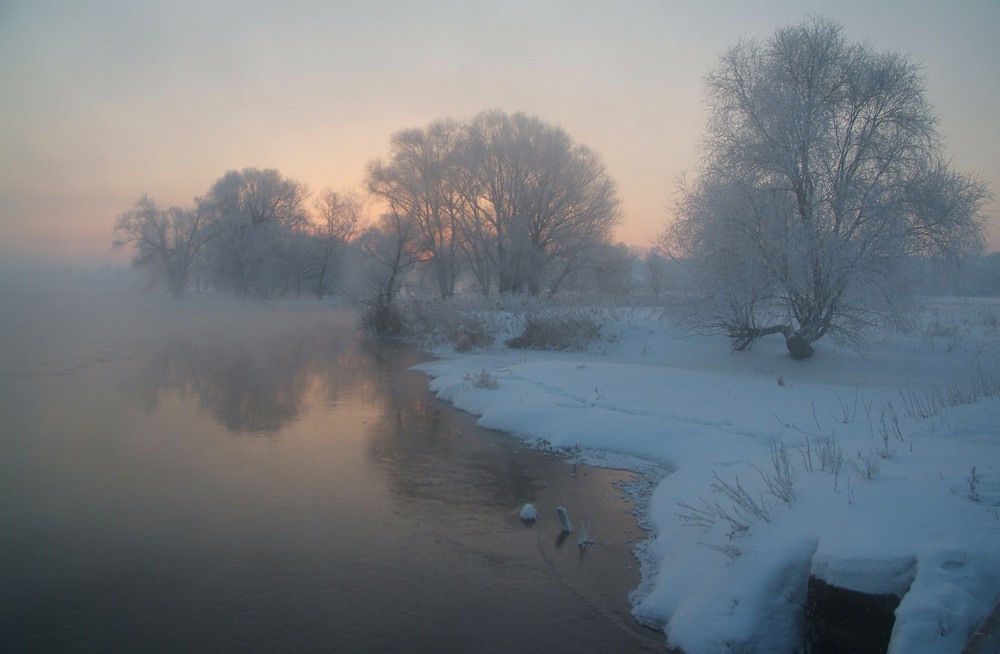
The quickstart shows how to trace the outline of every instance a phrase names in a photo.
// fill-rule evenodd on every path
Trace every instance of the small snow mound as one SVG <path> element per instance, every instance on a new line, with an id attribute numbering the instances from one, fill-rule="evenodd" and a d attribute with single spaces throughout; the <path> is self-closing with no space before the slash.
<path id="1" fill-rule="evenodd" d="M 520 512 L 520 516 L 521 520 L 528 522 L 534 522 L 537 518 L 537 511 L 533 505 L 527 502 L 523 507 Z"/>

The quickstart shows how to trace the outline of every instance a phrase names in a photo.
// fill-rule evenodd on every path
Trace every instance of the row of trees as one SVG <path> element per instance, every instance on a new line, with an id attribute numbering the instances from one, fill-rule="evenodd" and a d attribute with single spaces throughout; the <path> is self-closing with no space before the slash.
<path id="1" fill-rule="evenodd" d="M 228 172 L 189 208 L 176 207 L 162 208 L 145 195 L 115 220 L 113 247 L 133 246 L 133 264 L 150 270 L 152 282 L 161 282 L 177 297 L 193 284 L 245 295 L 269 296 L 278 294 L 312 292 L 321 297 L 331 290 L 336 251 L 349 243 L 358 229 L 363 204 L 355 197 L 325 189 L 307 210 L 308 190 L 299 182 L 282 177 L 276 170 L 248 169 Z"/>
<path id="2" fill-rule="evenodd" d="M 325 190 L 310 204 L 303 186 L 271 170 L 249 169 L 225 174 L 192 208 L 161 208 L 145 195 L 115 221 L 116 246 L 134 245 L 134 264 L 149 271 L 151 284 L 161 284 L 178 297 L 190 286 L 227 290 L 237 294 L 266 296 L 308 293 L 321 297 L 330 292 L 349 293 L 371 303 L 388 302 L 405 282 L 416 292 L 441 294 L 439 268 L 434 259 L 422 256 L 416 222 L 391 211 L 369 226 L 361 226 L 362 203 L 356 196 Z M 697 299 L 684 304 L 700 308 L 696 315 L 708 327 L 718 326 L 726 305 L 708 301 L 716 298 L 706 294 L 719 279 L 704 275 L 704 259 L 671 257 L 664 247 L 644 248 L 593 242 L 577 254 L 583 264 L 561 282 L 561 288 L 573 293 L 651 301 L 673 298 Z M 1000 253 L 984 256 L 966 256 L 944 260 L 933 257 L 909 257 L 897 263 L 895 276 L 918 281 L 913 290 L 926 294 L 1000 295 Z M 471 268 L 461 249 L 455 252 L 455 280 Z M 473 289 L 481 290 L 472 271 L 463 275 Z"/>
<path id="3" fill-rule="evenodd" d="M 692 325 L 727 332 L 736 349 L 747 349 L 761 336 L 783 334 L 793 357 L 811 356 L 811 343 L 827 335 L 846 343 L 857 341 L 866 328 L 898 319 L 908 306 L 919 261 L 981 253 L 985 218 L 980 211 L 992 195 L 979 179 L 954 171 L 947 159 L 918 65 L 902 55 L 848 42 L 839 23 L 816 17 L 776 31 L 768 40 L 745 40 L 726 50 L 705 79 L 709 111 L 702 162 L 693 181 L 683 186 L 673 220 L 655 242 L 658 252 L 637 265 L 635 256 L 610 245 L 611 232 L 622 216 L 616 187 L 597 153 L 573 141 L 565 131 L 526 114 L 486 111 L 465 122 L 442 120 L 393 134 L 388 159 L 371 161 L 366 170 L 365 189 L 385 212 L 363 230 L 359 228 L 360 200 L 326 190 L 308 213 L 305 187 L 268 169 L 226 173 L 191 209 L 160 209 L 145 196 L 115 222 L 116 245 L 135 244 L 137 265 L 151 265 L 176 295 L 196 279 L 216 289 L 263 295 L 311 290 L 320 295 L 330 289 L 338 251 L 355 257 L 353 277 L 364 285 L 369 306 L 387 314 L 404 281 L 420 278 L 444 299 L 463 287 L 489 293 L 551 294 L 574 283 L 621 290 L 630 287 L 639 269 L 650 291 L 660 293 L 668 284 L 666 260 L 696 299 Z"/>
<path id="4" fill-rule="evenodd" d="M 134 264 L 147 267 L 177 296 L 193 283 L 240 294 L 268 296 L 311 291 L 321 296 L 330 289 L 336 265 L 350 253 L 358 258 L 353 272 L 380 302 L 391 303 L 410 271 L 418 267 L 432 278 L 437 296 L 449 297 L 464 283 L 483 293 L 555 293 L 566 280 L 592 263 L 597 250 L 608 248 L 611 231 L 621 218 L 617 190 L 597 153 L 573 141 L 564 130 L 527 115 L 488 110 L 466 123 L 442 119 L 425 128 L 405 129 L 392 136 L 390 159 L 370 162 L 364 183 L 376 203 L 387 209 L 371 224 L 361 227 L 362 202 L 355 196 L 324 190 L 309 211 L 307 188 L 273 170 L 248 169 L 228 172 L 189 208 L 161 208 L 145 195 L 115 221 L 115 247 L 134 246 Z"/>

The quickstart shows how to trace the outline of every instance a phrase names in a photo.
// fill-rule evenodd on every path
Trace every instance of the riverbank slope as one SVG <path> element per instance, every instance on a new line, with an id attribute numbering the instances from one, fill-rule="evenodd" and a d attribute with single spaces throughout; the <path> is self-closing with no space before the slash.
<path id="1" fill-rule="evenodd" d="M 929 304 L 920 327 L 910 335 L 886 334 L 860 354 L 822 341 L 809 361 L 791 361 L 780 338 L 762 340 L 752 352 L 731 353 L 724 337 L 692 335 L 675 327 L 653 310 L 602 310 L 591 314 L 600 323 L 601 339 L 578 351 L 535 351 L 495 346 L 461 354 L 447 347 L 437 348 L 439 360 L 421 365 L 438 397 L 480 417 L 477 424 L 561 448 L 576 449 L 605 466 L 650 466 L 663 473 L 649 499 L 650 538 L 637 553 L 643 562 L 644 582 L 632 596 L 635 616 L 666 631 L 668 643 L 690 653 L 726 651 L 789 651 L 803 640 L 805 591 L 810 576 L 853 591 L 900 594 L 890 652 L 958 652 L 1000 594 L 1000 340 L 997 302 L 939 301 Z M 523 326 L 523 314 L 494 312 L 487 321 L 511 335 Z"/>

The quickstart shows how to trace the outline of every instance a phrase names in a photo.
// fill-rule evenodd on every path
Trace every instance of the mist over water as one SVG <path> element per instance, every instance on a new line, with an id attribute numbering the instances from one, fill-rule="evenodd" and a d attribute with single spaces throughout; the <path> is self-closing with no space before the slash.
<path id="1" fill-rule="evenodd" d="M 0 651 L 447 651 L 662 650 L 662 636 L 639 627 L 628 614 L 627 595 L 640 581 L 627 541 L 640 535 L 613 482 L 626 474 L 581 466 L 575 478 L 559 458 L 523 447 L 513 438 L 476 429 L 472 419 L 431 398 L 423 375 L 408 370 L 422 355 L 405 344 L 359 338 L 352 310 L 307 302 L 247 303 L 198 298 L 178 302 L 134 294 L 69 290 L 24 291 L 0 289 Z M 561 542 L 555 505 L 592 524 L 599 546 L 581 553 L 572 538 Z M 519 508 L 529 500 L 542 512 L 538 524 L 527 528 L 518 518 Z"/>

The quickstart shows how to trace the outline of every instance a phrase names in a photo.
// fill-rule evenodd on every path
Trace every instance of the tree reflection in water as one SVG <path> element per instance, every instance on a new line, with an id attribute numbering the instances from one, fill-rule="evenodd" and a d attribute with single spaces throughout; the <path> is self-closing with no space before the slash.
<path id="1" fill-rule="evenodd" d="M 274 435 L 309 412 L 311 397 L 332 406 L 348 396 L 354 401 L 362 401 L 374 407 L 373 421 L 367 430 L 369 459 L 384 472 L 397 501 L 431 500 L 444 506 L 470 502 L 504 511 L 534 499 L 537 489 L 512 438 L 492 433 L 488 438 L 466 438 L 475 427 L 473 418 L 454 412 L 429 394 L 424 375 L 410 369 L 423 358 L 415 347 L 398 341 L 358 338 L 352 311 L 297 307 L 290 310 L 246 306 L 213 311 L 211 319 L 186 327 L 182 321 L 165 332 L 124 388 L 150 414 L 172 396 L 198 403 L 199 408 L 233 434 Z"/>
<path id="2" fill-rule="evenodd" d="M 471 503 L 505 512 L 535 498 L 536 485 L 526 473 L 522 447 L 510 436 L 492 433 L 485 437 L 471 437 L 470 431 L 478 430 L 472 417 L 458 413 L 434 398 L 426 389 L 426 379 L 421 375 L 418 384 L 393 383 L 380 396 L 386 405 L 370 432 L 368 447 L 372 460 L 386 471 L 394 497 L 401 500 L 438 502 L 443 508 L 460 504 L 467 506 Z"/>
<path id="3" fill-rule="evenodd" d="M 357 355 L 358 341 L 354 338 L 344 338 L 344 329 L 353 329 L 353 314 L 345 311 L 298 310 L 282 315 L 279 310 L 267 311 L 259 309 L 216 314 L 215 325 L 201 325 L 165 336 L 161 345 L 152 347 L 152 353 L 126 385 L 126 392 L 139 401 L 147 412 L 155 411 L 168 396 L 174 394 L 184 399 L 195 398 L 201 408 L 231 432 L 242 434 L 273 434 L 297 420 L 303 413 L 309 395 L 317 384 L 330 403 L 345 391 L 356 392 L 372 382 L 371 375 L 342 375 L 346 359 L 350 368 L 363 363 L 366 357 Z"/>
<path id="4" fill-rule="evenodd" d="M 422 354 L 404 343 L 359 338 L 353 311 L 314 304 L 245 305 L 196 299 L 167 305 L 146 300 L 18 306 L 21 326 L 6 353 L 19 375 L 6 378 L 5 417 L 13 433 L 2 444 L 0 484 L 13 511 L 0 512 L 0 534 L 6 537 L 0 572 L 7 585 L 0 598 L 0 622 L 16 625 L 4 651 L 78 650 L 179 651 L 539 651 L 547 650 L 661 651 L 662 637 L 644 633 L 629 615 L 626 597 L 639 582 L 624 534 L 637 528 L 611 484 L 625 474 L 581 468 L 576 478 L 560 460 L 519 445 L 516 438 L 477 430 L 474 419 L 432 398 L 424 374 L 410 370 Z M 594 526 L 601 546 L 581 554 L 573 546 L 557 547 L 554 506 L 562 504 Z M 528 528 L 517 514 L 526 500 L 539 506 L 539 521 Z M 226 433 L 267 435 L 263 438 L 227 438 Z M 28 348 L 36 357 L 17 359 Z"/>
<path id="5" fill-rule="evenodd" d="M 169 396 L 196 401 L 201 409 L 233 434 L 274 435 L 306 414 L 311 396 L 333 406 L 345 395 L 377 405 L 376 419 L 370 426 L 368 448 L 372 461 L 384 470 L 397 498 L 428 499 L 446 504 L 470 501 L 505 509 L 533 498 L 536 488 L 512 453 L 510 440 L 496 435 L 488 439 L 464 439 L 465 432 L 476 429 L 471 417 L 456 415 L 427 392 L 425 376 L 410 369 L 423 358 L 417 348 L 397 341 L 357 338 L 353 313 L 342 310 L 266 310 L 258 306 L 215 311 L 211 323 L 171 329 L 151 351 L 126 386 L 126 392 L 139 401 L 147 414 L 156 411 Z"/>

